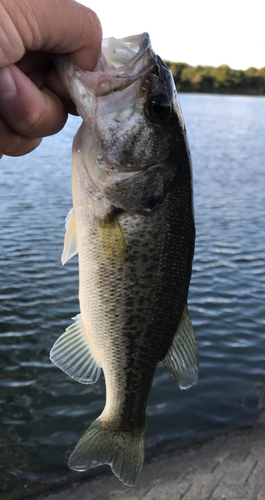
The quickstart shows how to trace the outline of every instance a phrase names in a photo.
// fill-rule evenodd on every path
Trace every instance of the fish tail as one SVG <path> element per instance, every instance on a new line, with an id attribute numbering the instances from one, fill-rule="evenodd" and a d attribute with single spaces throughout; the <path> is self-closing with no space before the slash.
<path id="1" fill-rule="evenodd" d="M 138 431 L 120 432 L 112 429 L 108 424 L 99 417 L 89 428 L 77 444 L 70 457 L 68 462 L 69 468 L 79 471 L 84 471 L 90 468 L 105 464 L 109 464 L 113 472 L 125 485 L 134 486 L 138 479 L 143 466 L 144 456 L 145 434 L 145 428 Z"/>

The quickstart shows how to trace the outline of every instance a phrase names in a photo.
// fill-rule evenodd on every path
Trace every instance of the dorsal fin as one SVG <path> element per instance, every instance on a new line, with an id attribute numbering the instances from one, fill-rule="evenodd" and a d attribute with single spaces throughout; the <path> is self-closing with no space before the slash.
<path id="1" fill-rule="evenodd" d="M 176 333 L 174 337 L 171 345 L 166 355 L 162 361 L 164 365 L 181 389 L 186 389 L 197 383 L 199 362 L 197 347 L 195 336 L 191 321 L 190 319 L 187 304 L 184 309 L 183 314 Z"/>
<path id="2" fill-rule="evenodd" d="M 96 382 L 100 376 L 101 368 L 94 359 L 87 341 L 82 330 L 81 319 L 81 313 L 74 318 L 75 322 L 66 329 L 65 333 L 58 338 L 50 352 L 50 358 L 52 362 L 71 377 L 81 383 L 88 384 Z"/>

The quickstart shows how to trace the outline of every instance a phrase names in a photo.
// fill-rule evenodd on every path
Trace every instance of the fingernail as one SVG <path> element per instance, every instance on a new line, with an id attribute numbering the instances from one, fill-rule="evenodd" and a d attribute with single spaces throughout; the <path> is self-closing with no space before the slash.
<path id="1" fill-rule="evenodd" d="M 16 90 L 16 86 L 11 72 L 9 68 L 4 68 L 0 69 L 0 101 L 3 103 L 7 103 L 11 102 L 15 99 L 17 91 Z"/>

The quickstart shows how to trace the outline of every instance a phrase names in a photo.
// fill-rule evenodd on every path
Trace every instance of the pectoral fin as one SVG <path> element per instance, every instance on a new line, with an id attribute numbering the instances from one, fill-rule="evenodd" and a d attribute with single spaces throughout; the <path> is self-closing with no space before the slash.
<path id="1" fill-rule="evenodd" d="M 116 216 L 111 220 L 106 222 L 102 221 L 99 222 L 98 230 L 99 232 L 99 240 L 102 252 L 105 259 L 109 261 L 114 267 L 121 267 L 125 265 L 127 258 L 127 244 L 123 233 L 118 220 Z"/>
<path id="2" fill-rule="evenodd" d="M 96 382 L 100 376 L 101 368 L 94 359 L 89 346 L 82 330 L 81 320 L 81 316 L 80 314 L 74 318 L 75 322 L 66 329 L 65 333 L 58 338 L 50 352 L 50 358 L 52 362 L 71 377 L 81 383 L 88 384 Z"/>
<path id="3" fill-rule="evenodd" d="M 78 252 L 77 243 L 77 228 L 75 216 L 72 208 L 69 212 L 66 218 L 65 226 L 66 230 L 64 241 L 64 247 L 61 259 L 62 265 L 63 265 Z"/>
<path id="4" fill-rule="evenodd" d="M 188 307 L 185 305 L 182 318 L 179 324 L 178 328 L 171 345 L 167 353 L 162 362 L 181 389 L 186 389 L 197 383 L 199 362 L 197 347 L 195 336 L 191 321 L 189 316 Z"/>

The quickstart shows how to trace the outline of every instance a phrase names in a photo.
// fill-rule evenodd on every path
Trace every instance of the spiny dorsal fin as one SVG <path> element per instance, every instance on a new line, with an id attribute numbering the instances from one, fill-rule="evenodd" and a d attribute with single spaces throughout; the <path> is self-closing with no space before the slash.
<path id="1" fill-rule="evenodd" d="M 69 212 L 66 218 L 65 225 L 66 231 L 64 241 L 64 247 L 61 259 L 62 265 L 63 265 L 78 252 L 77 243 L 77 228 L 75 216 L 72 208 Z"/>
<path id="2" fill-rule="evenodd" d="M 81 323 L 81 313 L 74 318 L 75 322 L 66 329 L 65 333 L 58 338 L 50 352 L 50 358 L 52 362 L 71 377 L 81 383 L 88 384 L 96 382 L 100 375 L 101 369 L 97 362 L 93 358 L 90 348 L 83 333 Z"/>
<path id="3" fill-rule="evenodd" d="M 195 336 L 191 321 L 190 319 L 187 304 L 184 309 L 183 314 L 176 333 L 174 337 L 171 345 L 166 355 L 162 361 L 164 365 L 181 389 L 186 389 L 197 383 L 199 362 L 197 347 Z"/>

